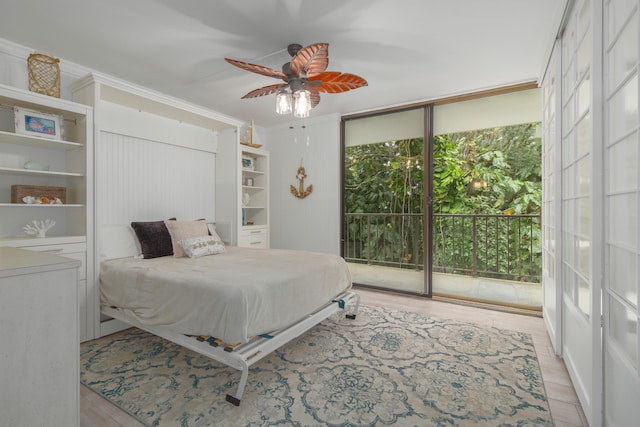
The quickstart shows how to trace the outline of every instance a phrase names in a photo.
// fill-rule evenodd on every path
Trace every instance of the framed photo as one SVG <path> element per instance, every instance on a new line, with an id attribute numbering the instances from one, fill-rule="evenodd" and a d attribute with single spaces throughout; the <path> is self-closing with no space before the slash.
<path id="1" fill-rule="evenodd" d="M 246 170 L 255 170 L 255 158 L 248 156 L 243 155 L 242 158 L 242 168 Z"/>
<path id="2" fill-rule="evenodd" d="M 14 106 L 15 126 L 15 133 L 54 139 L 62 139 L 62 121 L 61 116 L 53 114 L 42 113 L 37 111 L 15 107 Z"/>
<path id="3" fill-rule="evenodd" d="M 246 186 L 253 187 L 254 185 L 254 179 L 252 178 L 246 178 Z"/>

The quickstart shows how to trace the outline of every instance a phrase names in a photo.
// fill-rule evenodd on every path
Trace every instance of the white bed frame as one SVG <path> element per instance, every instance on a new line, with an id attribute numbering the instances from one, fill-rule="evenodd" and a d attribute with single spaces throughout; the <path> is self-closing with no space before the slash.
<path id="1" fill-rule="evenodd" d="M 113 318 L 168 340 L 217 361 L 241 371 L 241 376 L 236 393 L 226 395 L 226 400 L 239 407 L 247 381 L 249 367 L 282 346 L 310 329 L 336 312 L 350 308 L 346 318 L 355 319 L 359 307 L 360 297 L 355 292 L 347 291 L 336 298 L 319 310 L 306 316 L 295 324 L 267 334 L 256 337 L 247 343 L 236 347 L 231 350 L 229 347 L 215 346 L 206 341 L 200 341 L 195 337 L 182 334 L 163 327 L 145 325 L 114 308 L 102 307 L 102 313 Z"/>
<path id="2" fill-rule="evenodd" d="M 96 122 L 94 187 L 95 197 L 95 229 L 100 230 L 102 226 L 175 217 L 180 220 L 202 218 L 215 221 L 216 203 L 223 204 L 223 190 L 233 178 L 221 180 L 216 167 L 216 161 L 227 161 L 219 156 L 218 146 L 238 147 L 241 122 L 162 95 L 104 76 L 92 75 L 77 84 L 74 90 L 74 99 L 94 106 L 96 115 L 101 119 Z M 247 380 L 249 367 L 278 348 L 311 328 L 348 304 L 351 310 L 347 317 L 355 318 L 359 304 L 359 296 L 351 291 L 347 291 L 319 310 L 310 314 L 295 324 L 269 334 L 269 338 L 257 337 L 230 352 L 163 327 L 147 326 L 113 308 L 101 307 L 99 293 L 99 262 L 96 258 L 96 268 L 87 297 L 88 317 L 93 320 L 90 324 L 89 338 L 97 338 L 134 326 L 241 371 L 241 376 L 236 394 L 226 396 L 229 402 L 239 406 Z M 201 196 L 214 185 L 216 198 Z M 100 254 L 100 233 L 95 240 L 96 254 Z"/>

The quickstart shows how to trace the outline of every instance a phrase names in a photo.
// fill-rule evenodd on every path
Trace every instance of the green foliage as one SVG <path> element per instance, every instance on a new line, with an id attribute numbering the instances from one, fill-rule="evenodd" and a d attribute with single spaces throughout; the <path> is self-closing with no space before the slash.
<path id="1" fill-rule="evenodd" d="M 424 199 L 423 180 L 423 139 L 411 139 L 409 140 L 395 141 L 347 147 L 345 155 L 345 204 L 347 212 L 358 213 L 366 212 L 407 213 L 421 212 Z"/>
<path id="2" fill-rule="evenodd" d="M 423 247 L 421 214 L 425 211 L 424 166 L 424 144 L 421 138 L 347 147 L 345 151 L 345 213 L 361 214 L 356 217 L 348 216 L 346 225 L 347 257 L 403 267 L 421 267 L 424 251 Z M 541 140 L 535 136 L 536 123 L 487 129 L 435 136 L 433 151 L 433 214 L 529 214 L 539 218 L 541 202 Z M 487 271 L 486 275 L 505 274 L 516 280 L 540 276 L 540 229 L 538 221 L 523 234 L 508 227 L 507 222 L 499 221 L 494 225 L 491 233 L 476 223 L 474 230 L 469 223 L 459 226 L 456 232 L 446 231 L 447 223 L 433 219 L 434 265 L 457 271 Z M 473 241 L 474 232 L 483 234 L 484 238 Z M 409 218 L 397 214 L 417 214 Z"/>
<path id="3" fill-rule="evenodd" d="M 541 198 L 541 140 L 535 137 L 536 124 L 521 125 L 480 130 L 436 136 L 434 148 L 434 213 L 500 213 L 506 211 L 522 214 L 535 214 L 540 212 Z"/>

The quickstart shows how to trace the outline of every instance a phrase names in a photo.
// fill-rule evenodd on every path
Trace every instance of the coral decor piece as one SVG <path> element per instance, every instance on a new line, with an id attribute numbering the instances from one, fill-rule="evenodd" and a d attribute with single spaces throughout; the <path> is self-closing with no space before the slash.
<path id="1" fill-rule="evenodd" d="M 23 229 L 26 234 L 31 235 L 35 237 L 44 238 L 47 231 L 53 227 L 56 223 L 55 221 L 50 219 L 41 220 L 40 221 L 34 220 L 29 224 L 23 226 Z"/>

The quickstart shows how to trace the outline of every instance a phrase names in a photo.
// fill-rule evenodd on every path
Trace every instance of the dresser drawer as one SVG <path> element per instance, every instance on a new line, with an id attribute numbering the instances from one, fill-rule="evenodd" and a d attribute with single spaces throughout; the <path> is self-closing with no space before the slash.
<path id="1" fill-rule="evenodd" d="M 243 229 L 240 234 L 238 241 L 238 246 L 243 247 L 259 248 L 263 249 L 268 248 L 268 234 L 266 228 L 254 228 L 252 229 Z"/>

